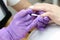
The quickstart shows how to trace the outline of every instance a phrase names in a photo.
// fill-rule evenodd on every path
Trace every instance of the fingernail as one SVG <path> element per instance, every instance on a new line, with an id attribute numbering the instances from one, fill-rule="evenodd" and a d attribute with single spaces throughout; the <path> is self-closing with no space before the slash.
<path id="1" fill-rule="evenodd" d="M 32 8 L 31 9 L 35 6 L 31 6 L 28 8 Z"/>

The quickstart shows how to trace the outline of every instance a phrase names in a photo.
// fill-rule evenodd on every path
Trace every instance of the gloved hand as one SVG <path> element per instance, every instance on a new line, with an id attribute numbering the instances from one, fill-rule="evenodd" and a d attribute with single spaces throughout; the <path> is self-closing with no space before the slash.
<path id="1" fill-rule="evenodd" d="M 47 16 L 45 17 L 41 17 L 41 15 L 39 19 L 41 20 L 38 20 L 37 24 L 37 28 L 40 30 L 44 30 L 47 26 L 50 20 L 51 19 Z M 45 13 L 45 11 L 41 10 L 37 11 L 35 11 L 35 15 L 40 15 Z M 34 15 L 33 14 L 33 16 L 34 16 Z"/>
<path id="2" fill-rule="evenodd" d="M 33 17 L 29 14 L 32 13 L 33 13 L 33 11 L 29 9 L 25 10 L 22 10 L 15 15 L 12 21 L 8 27 L 7 28 L 8 33 L 9 32 L 11 36 L 10 37 L 12 36 L 12 39 L 17 40 L 19 40 L 25 37 L 26 34 L 33 28 L 37 26 L 37 22 L 40 22 L 37 20 L 40 20 L 40 16 L 39 16 L 36 18 Z"/>

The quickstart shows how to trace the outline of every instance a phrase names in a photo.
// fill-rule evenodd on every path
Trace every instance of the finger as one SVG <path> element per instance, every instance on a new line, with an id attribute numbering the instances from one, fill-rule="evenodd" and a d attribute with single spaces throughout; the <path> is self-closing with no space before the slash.
<path id="1" fill-rule="evenodd" d="M 51 4 L 43 3 L 38 4 L 40 3 L 36 4 L 32 6 L 31 5 L 31 9 L 36 10 L 41 10 L 48 11 L 52 11 L 52 5 Z"/>
<path id="2" fill-rule="evenodd" d="M 34 7 L 33 10 L 38 10 L 36 11 L 41 10 L 48 11 L 52 11 L 50 7 L 38 6 L 40 7 L 36 6 L 38 7 Z"/>
<path id="3" fill-rule="evenodd" d="M 22 9 L 24 10 L 19 11 L 14 17 L 15 18 L 19 18 L 25 15 L 26 15 L 26 10 Z"/>
<path id="4" fill-rule="evenodd" d="M 47 16 L 54 22 L 56 22 L 58 17 L 55 16 L 53 12 L 47 12 L 41 15 L 43 17 Z"/>
<path id="5" fill-rule="evenodd" d="M 20 11 L 15 15 L 15 18 L 22 18 L 26 16 L 30 13 L 32 13 L 32 11 L 33 10 L 29 9 L 24 10 L 24 9 Z"/>

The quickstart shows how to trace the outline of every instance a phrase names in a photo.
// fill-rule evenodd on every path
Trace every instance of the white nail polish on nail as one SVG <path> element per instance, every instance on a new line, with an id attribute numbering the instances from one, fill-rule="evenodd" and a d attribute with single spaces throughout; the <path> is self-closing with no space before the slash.
<path id="1" fill-rule="evenodd" d="M 39 16 L 36 14 L 30 14 L 33 16 Z"/>
<path id="2" fill-rule="evenodd" d="M 31 6 L 28 8 L 33 8 L 35 6 Z"/>

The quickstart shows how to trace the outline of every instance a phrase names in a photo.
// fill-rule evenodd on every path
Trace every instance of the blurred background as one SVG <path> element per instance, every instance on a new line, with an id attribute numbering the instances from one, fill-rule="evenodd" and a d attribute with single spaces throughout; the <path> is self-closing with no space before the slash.
<path id="1" fill-rule="evenodd" d="M 55 4 L 60 6 L 60 0 L 29 0 L 32 4 L 40 2 L 41 3 L 48 3 Z M 8 9 L 12 12 L 13 16 L 16 12 L 14 9 L 8 6 Z"/>

